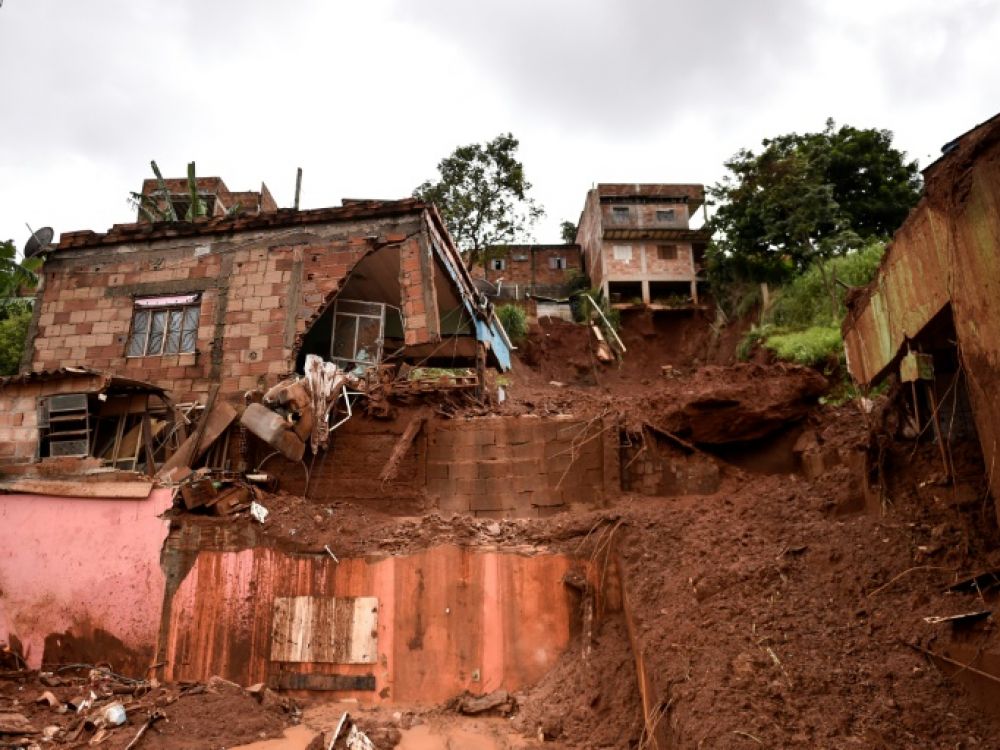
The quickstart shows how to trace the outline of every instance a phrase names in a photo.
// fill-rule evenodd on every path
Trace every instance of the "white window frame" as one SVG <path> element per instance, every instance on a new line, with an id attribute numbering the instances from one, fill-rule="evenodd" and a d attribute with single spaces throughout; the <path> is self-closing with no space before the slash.
<path id="1" fill-rule="evenodd" d="M 612 251 L 613 257 L 615 261 L 624 263 L 631 264 L 633 256 L 633 250 L 632 245 L 612 245 Z"/>

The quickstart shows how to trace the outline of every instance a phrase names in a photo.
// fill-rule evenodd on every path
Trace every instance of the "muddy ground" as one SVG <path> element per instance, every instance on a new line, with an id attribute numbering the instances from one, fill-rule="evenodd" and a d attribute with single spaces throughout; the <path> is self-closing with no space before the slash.
<path id="1" fill-rule="evenodd" d="M 663 723 L 673 748 L 946 748 L 995 748 L 1000 723 L 972 693 L 948 679 L 920 651 L 958 640 L 984 651 L 998 646 L 992 616 L 962 627 L 922 619 L 990 608 L 994 600 L 986 592 L 946 593 L 949 584 L 1000 566 L 1000 547 L 992 502 L 985 497 L 983 468 L 974 439 L 954 442 L 955 482 L 943 482 L 938 446 L 889 435 L 873 443 L 868 431 L 885 425 L 884 397 L 873 412 L 856 401 L 837 407 L 817 403 L 827 384 L 820 374 L 796 368 L 726 363 L 719 344 L 705 345 L 704 319 L 673 335 L 684 356 L 662 362 L 668 335 L 656 328 L 629 334 L 631 356 L 621 368 L 596 365 L 581 330 L 554 323 L 536 330 L 522 352 L 526 362 L 508 380 L 508 399 L 496 409 L 506 413 L 620 414 L 631 429 L 649 423 L 702 450 L 743 440 L 757 443 L 792 424 L 841 456 L 877 449 L 885 473 L 877 502 L 859 497 L 859 479 L 842 460 L 814 476 L 720 459 L 720 487 L 714 494 L 663 498 L 624 494 L 608 497 L 608 507 L 536 520 L 486 520 L 429 513 L 415 518 L 394 517 L 332 499 L 308 501 L 279 493 L 266 501 L 273 513 L 261 532 L 276 545 L 314 547 L 335 538 L 338 555 L 398 554 L 445 543 L 568 553 L 591 560 L 600 572 L 595 619 L 541 683 L 513 697 L 513 716 L 486 718 L 489 738 L 468 747 L 638 748 L 646 746 L 637 675 L 618 588 L 623 586 Z M 163 710 L 172 716 L 140 748 L 223 747 L 276 735 L 299 715 L 289 706 L 215 688 L 178 698 Z M 425 726 L 411 736 L 464 736 L 469 722 L 445 707 L 413 713 L 356 708 L 363 724 L 387 747 L 404 737 L 396 730 Z M 41 729 L 54 709 L 33 703 L 44 688 L 33 674 L 0 681 L 0 712 L 19 708 Z M 304 701 L 304 722 L 315 730 L 329 730 L 333 711 L 314 699 Z M 149 707 L 140 707 L 103 745 L 123 748 Z M 163 701 L 181 693 L 178 686 L 159 687 Z M 411 747 L 462 746 L 445 740 Z"/>

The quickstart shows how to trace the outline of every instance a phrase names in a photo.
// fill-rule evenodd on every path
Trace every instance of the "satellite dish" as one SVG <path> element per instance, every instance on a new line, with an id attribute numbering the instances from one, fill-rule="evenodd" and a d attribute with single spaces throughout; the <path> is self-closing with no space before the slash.
<path id="1" fill-rule="evenodd" d="M 24 245 L 24 258 L 31 258 L 48 251 L 54 237 L 54 230 L 50 227 L 43 227 L 36 231 L 32 229 L 32 234 Z"/>

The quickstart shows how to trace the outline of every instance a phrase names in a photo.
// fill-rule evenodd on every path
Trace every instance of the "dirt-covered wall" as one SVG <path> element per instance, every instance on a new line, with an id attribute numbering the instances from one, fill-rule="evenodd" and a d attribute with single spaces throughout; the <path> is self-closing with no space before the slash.
<path id="1" fill-rule="evenodd" d="M 1000 401 L 995 397 L 1000 384 L 1000 315 L 996 312 L 1000 291 L 1000 118 L 994 118 L 960 138 L 952 150 L 925 171 L 925 195 L 895 237 L 872 284 L 850 302 L 848 316 L 843 328 L 850 372 L 858 382 L 867 385 L 882 379 L 894 367 L 909 341 L 915 338 L 945 306 L 950 304 L 961 365 L 967 378 L 969 394 L 993 496 L 1000 512 L 1000 473 L 993 468 L 1000 457 Z"/>

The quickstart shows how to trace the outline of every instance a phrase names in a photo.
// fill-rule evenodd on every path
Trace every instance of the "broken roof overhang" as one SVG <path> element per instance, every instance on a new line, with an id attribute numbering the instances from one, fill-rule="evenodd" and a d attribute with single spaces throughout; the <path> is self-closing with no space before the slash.
<path id="1" fill-rule="evenodd" d="M 711 232 L 703 229 L 660 228 L 645 227 L 605 227 L 602 237 L 607 240 L 641 240 L 645 239 L 662 241 L 687 242 L 694 244 L 707 244 L 711 237 Z"/>
<path id="2" fill-rule="evenodd" d="M 704 202 L 704 186 L 700 184 L 644 183 L 602 183 L 597 185 L 596 189 L 601 203 L 683 203 L 688 205 L 691 213 L 697 210 Z"/>
<path id="3" fill-rule="evenodd" d="M 512 365 L 511 353 L 514 347 L 498 318 L 492 305 L 476 284 L 453 242 L 441 216 L 434 204 L 430 204 L 425 207 L 430 218 L 431 238 L 430 245 L 442 263 L 446 272 L 459 289 L 463 305 L 475 323 L 476 339 L 487 345 L 489 353 L 494 359 L 497 366 L 503 371 L 509 370 Z"/>
<path id="4" fill-rule="evenodd" d="M 161 394 L 165 393 L 165 389 L 147 382 L 122 377 L 103 371 L 85 367 L 65 366 L 53 370 L 33 371 L 0 378 L 0 389 L 8 386 L 55 381 L 77 377 L 89 376 L 101 379 L 101 385 L 96 388 L 85 389 L 86 392 L 102 392 L 108 390 L 130 390 Z"/>
<path id="5" fill-rule="evenodd" d="M 59 251 L 157 239 L 232 233 L 236 231 L 269 229 L 400 215 L 427 209 L 430 204 L 411 198 L 394 201 L 351 202 L 344 206 L 305 210 L 285 209 L 257 214 L 200 218 L 190 222 L 166 222 L 115 224 L 106 234 L 87 230 L 63 233 L 55 250 Z"/>

